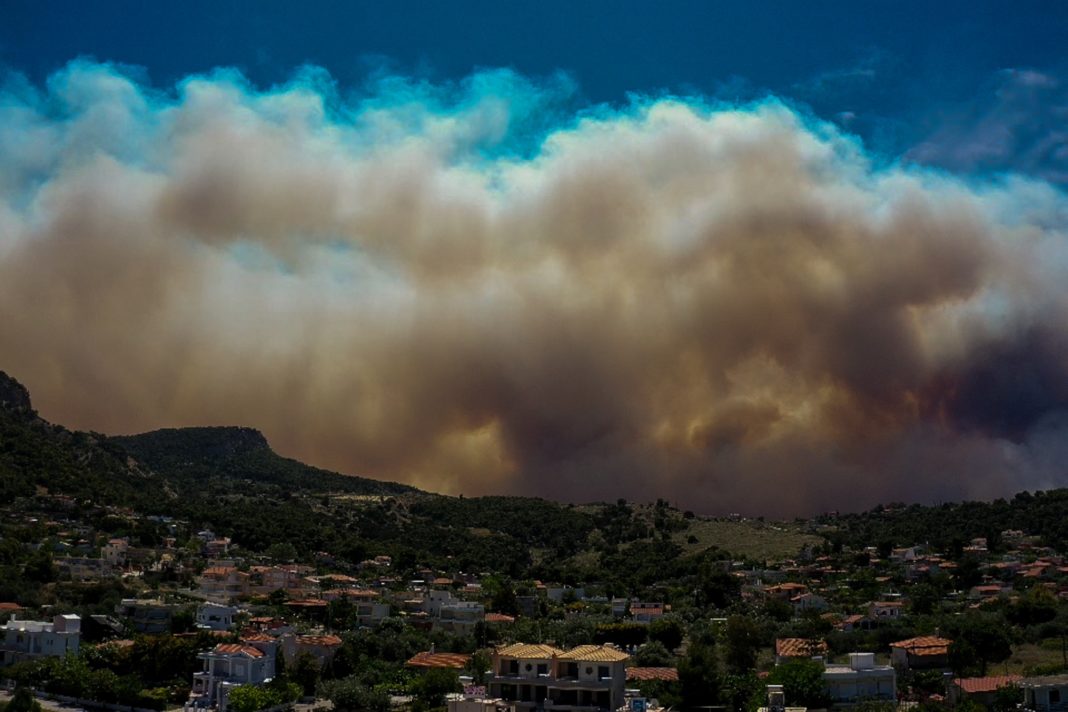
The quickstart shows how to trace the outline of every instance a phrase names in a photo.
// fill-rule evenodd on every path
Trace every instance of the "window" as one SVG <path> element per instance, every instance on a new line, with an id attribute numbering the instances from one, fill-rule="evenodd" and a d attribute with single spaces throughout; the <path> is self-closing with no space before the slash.
<path id="1" fill-rule="evenodd" d="M 1049 700 L 1050 704 L 1054 704 L 1059 703 L 1061 699 L 1060 690 L 1058 689 L 1051 689 L 1049 693 Z"/>
<path id="2" fill-rule="evenodd" d="M 537 675 L 542 676 L 548 676 L 548 664 L 537 664 Z"/>
<path id="3" fill-rule="evenodd" d="M 610 670 L 608 666 L 598 666 L 598 677 L 602 679 L 610 677 Z"/>

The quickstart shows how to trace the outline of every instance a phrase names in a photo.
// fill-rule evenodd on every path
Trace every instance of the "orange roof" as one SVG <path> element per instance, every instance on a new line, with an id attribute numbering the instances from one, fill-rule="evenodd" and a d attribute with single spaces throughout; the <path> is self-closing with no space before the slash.
<path id="1" fill-rule="evenodd" d="M 341 645 L 343 641 L 341 638 L 335 635 L 302 635 L 297 638 L 298 644 L 305 645 L 332 647 Z"/>
<path id="2" fill-rule="evenodd" d="M 793 582 L 788 582 L 780 584 L 766 587 L 765 591 L 776 591 L 807 590 L 808 587 L 804 584 Z"/>
<path id="3" fill-rule="evenodd" d="M 948 647 L 952 644 L 951 640 L 933 636 L 921 636 L 889 644 L 891 648 L 901 648 L 906 650 L 908 654 L 918 656 L 927 656 L 944 655 L 948 653 Z"/>
<path id="4" fill-rule="evenodd" d="M 24 610 L 19 604 L 12 602 L 0 602 L 0 611 L 19 611 Z"/>
<path id="5" fill-rule="evenodd" d="M 263 643 L 276 642 L 275 638 L 264 633 L 259 632 L 255 632 L 250 634 L 244 635 L 241 637 L 241 641 L 250 643 L 257 642 Z"/>
<path id="6" fill-rule="evenodd" d="M 286 602 L 285 606 L 296 607 L 325 607 L 329 605 L 327 601 L 316 599 L 308 599 L 306 600 L 295 600 Z"/>
<path id="7" fill-rule="evenodd" d="M 958 678 L 953 681 L 953 684 L 959 687 L 962 691 L 970 694 L 994 692 L 998 689 L 1016 684 L 1023 678 L 1019 675 L 1003 675 L 999 676 L 993 676 L 973 678 Z"/>
<path id="8" fill-rule="evenodd" d="M 553 646 L 542 644 L 513 643 L 508 645 L 497 648 L 496 652 L 499 656 L 521 659 L 549 659 L 564 654 L 564 651 Z"/>
<path id="9" fill-rule="evenodd" d="M 462 669 L 470 659 L 471 655 L 456 653 L 439 653 L 426 651 L 418 653 L 407 661 L 405 665 L 409 667 L 436 668 L 445 668 Z"/>
<path id="10" fill-rule="evenodd" d="M 237 570 L 233 567 L 216 566 L 207 568 L 203 572 L 203 576 L 224 576 Z"/>
<path id="11" fill-rule="evenodd" d="M 259 658 L 265 655 L 263 652 L 251 646 L 239 644 L 220 644 L 215 647 L 214 651 L 217 653 L 230 654 L 228 655 L 244 654 L 253 658 Z"/>
<path id="12" fill-rule="evenodd" d="M 775 648 L 777 656 L 786 657 L 808 657 L 826 654 L 828 648 L 826 642 L 822 640 L 799 638 L 784 638 L 776 640 Z"/>
<path id="13" fill-rule="evenodd" d="M 559 660 L 581 662 L 620 662 L 628 659 L 628 655 L 615 647 L 608 645 L 594 645 L 589 644 L 577 646 L 557 656 Z"/>
<path id="14" fill-rule="evenodd" d="M 639 608 L 631 608 L 631 615 L 663 615 L 664 611 L 663 607 L 644 606 Z"/>
<path id="15" fill-rule="evenodd" d="M 652 680 L 673 681 L 678 681 L 678 672 L 676 668 L 668 667 L 631 667 L 626 669 L 626 679 L 629 681 L 648 681 Z"/>
<path id="16" fill-rule="evenodd" d="M 485 622 L 490 623 L 496 622 L 499 623 L 511 623 L 515 621 L 515 617 L 506 614 L 490 612 L 492 613 L 486 613 L 484 618 Z"/>

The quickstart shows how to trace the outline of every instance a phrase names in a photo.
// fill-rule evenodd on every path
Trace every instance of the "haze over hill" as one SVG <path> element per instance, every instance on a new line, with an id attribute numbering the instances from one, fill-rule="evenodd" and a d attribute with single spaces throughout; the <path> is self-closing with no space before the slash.
<path id="1" fill-rule="evenodd" d="M 780 522 L 704 517 L 680 510 L 661 498 L 649 503 L 616 502 L 576 506 L 532 498 L 504 497 L 456 498 L 427 493 L 403 485 L 328 472 L 276 455 L 260 432 L 242 426 L 172 429 L 119 438 L 70 430 L 41 419 L 33 409 L 28 391 L 0 370 L 0 498 L 15 503 L 39 496 L 66 495 L 90 512 L 94 507 L 176 517 L 234 538 L 245 549 L 259 553 L 281 544 L 306 557 L 322 551 L 356 564 L 368 555 L 387 554 L 407 563 L 457 566 L 466 571 L 488 566 L 515 575 L 579 581 L 611 575 L 631 583 L 657 581 L 668 564 L 677 572 L 691 572 L 728 555 L 753 561 L 794 556 L 800 549 L 829 541 L 925 541 L 942 548 L 978 536 L 996 537 L 1003 530 L 1026 530 L 1060 550 L 1068 537 L 1068 489 L 1018 494 L 1011 501 L 948 503 L 935 507 L 894 505 L 859 514 L 827 515 L 811 521 Z"/>

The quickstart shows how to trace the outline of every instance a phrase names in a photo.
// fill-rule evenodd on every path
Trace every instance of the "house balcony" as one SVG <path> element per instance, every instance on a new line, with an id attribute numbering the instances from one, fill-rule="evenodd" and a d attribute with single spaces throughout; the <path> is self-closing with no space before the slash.
<path id="1" fill-rule="evenodd" d="M 489 683 L 493 683 L 514 685 L 524 684 L 551 685 L 557 680 L 548 674 L 539 674 L 533 673 L 519 673 L 497 674 L 490 678 Z"/>
<path id="2" fill-rule="evenodd" d="M 613 678 L 609 677 L 594 679 L 583 679 L 575 677 L 559 677 L 548 681 L 547 686 L 551 689 L 574 690 L 592 690 L 597 691 L 610 690 L 613 685 Z"/>

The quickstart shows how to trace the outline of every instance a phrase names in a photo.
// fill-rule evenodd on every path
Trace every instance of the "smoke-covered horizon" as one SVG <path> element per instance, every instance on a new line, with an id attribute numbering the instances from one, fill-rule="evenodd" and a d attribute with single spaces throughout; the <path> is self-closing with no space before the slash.
<path id="1" fill-rule="evenodd" d="M 164 427 L 229 424 L 260 428 L 278 452 L 314 465 L 455 494 L 514 493 L 572 501 L 665 498 L 695 511 L 783 515 L 859 509 L 881 502 L 989 498 L 1068 483 L 1068 380 L 1066 195 L 1055 185 L 1019 176 L 972 179 L 870 154 L 858 140 L 775 99 L 739 106 L 672 97 L 635 98 L 629 106 L 574 109 L 575 87 L 565 76 L 539 80 L 494 70 L 445 86 L 389 76 L 359 94 L 343 95 L 322 70 L 302 70 L 286 85 L 258 90 L 232 70 L 192 78 L 166 92 L 112 66 L 75 61 L 40 87 L 10 77 L 0 104 L 0 366 L 27 385 L 42 416 L 71 427 L 122 435 Z"/>

